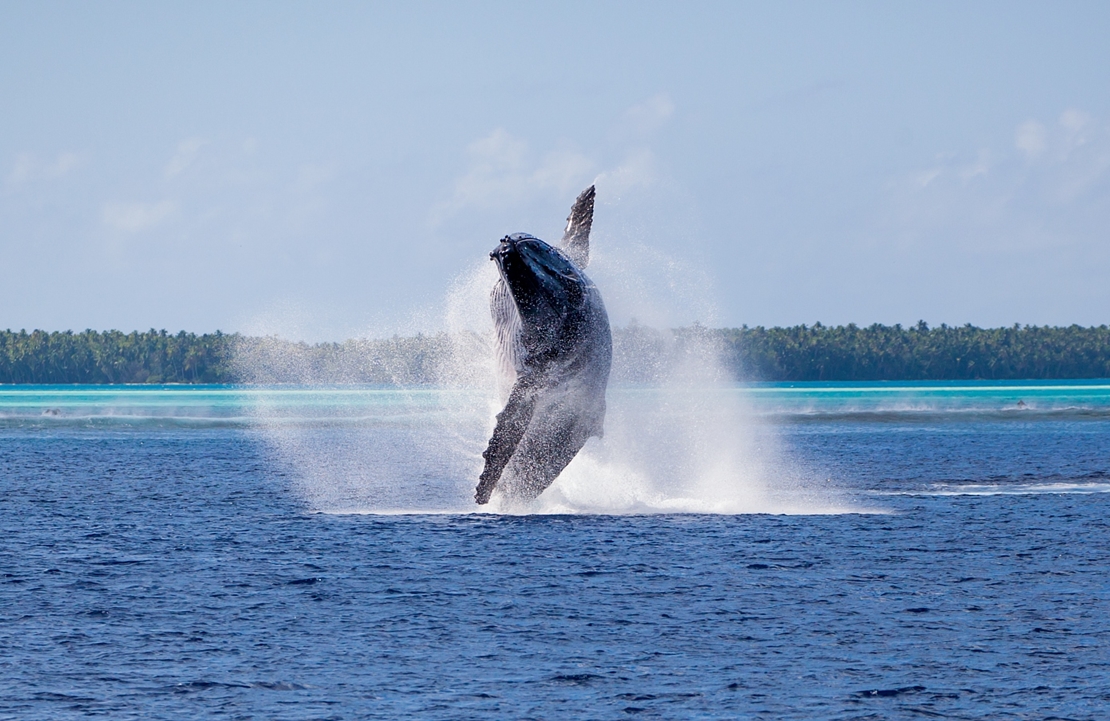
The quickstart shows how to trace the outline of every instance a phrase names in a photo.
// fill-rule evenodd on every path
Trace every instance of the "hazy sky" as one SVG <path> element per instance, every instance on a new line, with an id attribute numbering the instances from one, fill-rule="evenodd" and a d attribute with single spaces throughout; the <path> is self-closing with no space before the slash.
<path id="1" fill-rule="evenodd" d="M 459 274 L 482 263 L 501 234 L 524 230 L 555 241 L 576 192 L 598 182 L 592 273 L 617 321 L 714 325 L 872 322 L 1102 324 L 1110 315 L 1110 3 L 581 3 L 254 3 L 3 3 L 0 20 L 0 328 L 240 330 L 321 339 L 439 327 L 444 294 Z"/>

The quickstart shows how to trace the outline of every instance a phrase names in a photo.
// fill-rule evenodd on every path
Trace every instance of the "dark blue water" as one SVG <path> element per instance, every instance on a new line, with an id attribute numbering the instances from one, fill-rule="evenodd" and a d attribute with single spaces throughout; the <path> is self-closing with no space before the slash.
<path id="1" fill-rule="evenodd" d="M 1110 419 L 1097 415 L 1035 418 L 787 420 L 774 427 L 789 455 L 819 468 L 854 497 L 889 514 L 794 515 L 330 515 L 310 512 L 289 470 L 248 427 L 11 423 L 0 430 L 0 718 L 51 719 L 101 716 L 114 719 L 621 718 L 1107 718 L 1110 700 Z"/>

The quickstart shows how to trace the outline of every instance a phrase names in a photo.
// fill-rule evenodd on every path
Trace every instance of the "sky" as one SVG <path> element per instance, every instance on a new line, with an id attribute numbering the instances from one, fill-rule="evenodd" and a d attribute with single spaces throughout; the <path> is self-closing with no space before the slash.
<path id="1" fill-rule="evenodd" d="M 712 326 L 874 323 L 1097 325 L 1110 322 L 1110 3 L 894 3 L 594 2 L 579 3 L 5 2 L 0 8 L 0 328 L 238 331 L 316 340 L 440 330 L 454 287 L 490 276 L 488 253 L 506 233 L 523 231 L 556 241 L 572 200 L 589 183 L 598 187 L 590 274 L 605 296 L 614 323 Z"/>

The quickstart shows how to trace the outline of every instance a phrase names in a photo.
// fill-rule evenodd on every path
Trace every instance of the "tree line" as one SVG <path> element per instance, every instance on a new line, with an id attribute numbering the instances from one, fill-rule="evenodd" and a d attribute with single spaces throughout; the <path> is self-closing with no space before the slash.
<path id="1" fill-rule="evenodd" d="M 224 383 L 230 381 L 229 362 L 235 337 L 219 333 L 198 335 L 182 332 L 175 335 L 153 329 L 148 332 L 123 333 L 119 331 L 49 332 L 38 330 L 27 332 L 0 331 L 0 383 L 67 384 L 159 383 Z"/>
<path id="2" fill-rule="evenodd" d="M 907 327 L 901 325 L 757 327 L 710 329 L 698 326 L 669 330 L 654 329 L 636 324 L 614 329 L 614 381 L 656 382 L 693 361 L 707 362 L 727 377 L 743 380 L 792 381 L 942 380 L 1110 378 L 1110 326 L 1015 326 L 999 328 L 919 324 Z M 162 383 L 357 383 L 387 385 L 428 385 L 442 383 L 462 359 L 488 356 L 490 340 L 478 334 L 439 334 L 314 344 L 232 334 L 169 333 L 152 329 L 146 332 L 0 331 L 0 383 L 63 384 Z"/>
<path id="3" fill-rule="evenodd" d="M 719 331 L 733 367 L 752 378 L 781 381 L 854 380 L 993 380 L 1110 378 L 1110 326 L 1087 327 L 1014 326 L 997 328 L 979 328 L 971 325 L 930 327 L 922 321 L 911 327 L 875 325 L 861 327 L 851 324 L 844 326 L 803 325 L 785 328 L 739 328 Z"/>

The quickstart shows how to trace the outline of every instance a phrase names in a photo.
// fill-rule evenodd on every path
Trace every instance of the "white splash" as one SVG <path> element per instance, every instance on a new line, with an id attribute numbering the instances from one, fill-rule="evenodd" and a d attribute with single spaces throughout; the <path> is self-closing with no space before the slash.
<path id="1" fill-rule="evenodd" d="M 311 410 L 312 422 L 279 422 L 287 413 L 261 403 L 254 408 L 263 437 L 312 509 L 324 512 L 369 513 L 496 513 L 631 514 L 656 513 L 826 513 L 859 512 L 836 490 L 819 481 L 819 476 L 789 461 L 779 446 L 774 428 L 750 413 L 742 393 L 730 392 L 731 380 L 710 334 L 662 335 L 676 350 L 671 368 L 653 370 L 657 382 L 646 388 L 610 386 L 604 439 L 592 439 L 541 498 L 524 505 L 510 504 L 496 496 L 486 507 L 473 504 L 473 493 L 500 404 L 488 296 L 497 274 L 492 263 L 484 260 L 463 272 L 445 295 L 443 319 L 450 345 L 436 369 L 436 389 L 393 390 L 390 399 L 363 389 L 364 398 L 321 400 Z M 666 299 L 675 299 L 687 308 L 708 308 L 704 286 L 686 263 L 668 261 L 655 252 L 650 277 L 641 272 L 642 254 L 632 253 L 624 264 L 618 243 L 595 232 L 595 245 L 601 248 L 590 267 L 591 276 L 614 282 L 599 285 L 609 308 L 644 309 L 643 318 L 667 318 Z M 630 376 L 620 365 L 638 362 L 634 354 L 616 354 L 614 376 Z"/>

